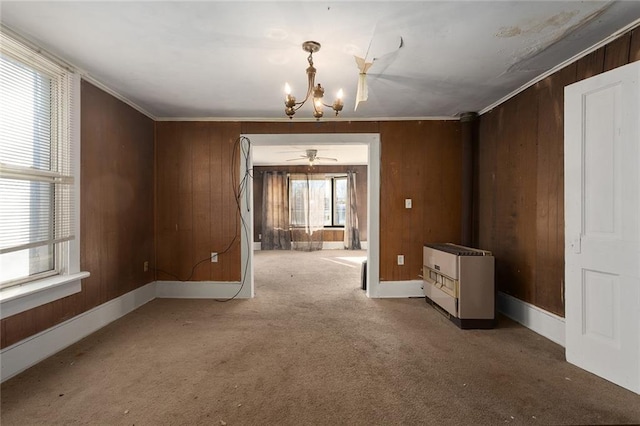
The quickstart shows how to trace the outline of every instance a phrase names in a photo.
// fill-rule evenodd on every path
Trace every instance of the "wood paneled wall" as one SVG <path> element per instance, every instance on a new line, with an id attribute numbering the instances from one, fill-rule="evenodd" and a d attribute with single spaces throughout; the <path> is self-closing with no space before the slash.
<path id="1" fill-rule="evenodd" d="M 83 281 L 82 292 L 2 320 L 0 334 L 3 348 L 77 315 L 153 280 L 156 267 L 158 279 L 236 281 L 240 279 L 240 228 L 231 178 L 233 146 L 240 134 L 265 133 L 381 133 L 381 280 L 389 281 L 417 279 L 421 271 L 423 243 L 434 242 L 459 242 L 461 227 L 461 156 L 460 123 L 455 121 L 258 123 L 160 122 L 155 124 L 155 161 L 153 121 L 87 82 L 82 83 L 81 269 L 91 271 L 91 277 Z M 495 251 L 497 289 L 563 316 L 564 223 L 563 186 L 563 87 L 570 83 L 640 59 L 640 29 L 635 29 L 551 76 L 480 118 L 480 134 L 474 162 L 474 245 Z M 216 265 L 208 262 L 211 251 L 224 252 Z M 413 198 L 413 209 L 404 209 L 404 198 Z M 405 266 L 396 265 L 396 255 L 405 254 Z M 150 261 L 150 271 L 143 272 L 143 262 Z M 153 254 L 155 236 L 156 259 Z"/>
<path id="2" fill-rule="evenodd" d="M 240 123 L 198 122 L 156 122 L 156 211 L 157 280 L 224 281 L 240 281 L 240 257 L 241 225 L 234 190 L 239 184 L 239 151 L 237 143 L 240 133 Z M 210 252 L 219 252 L 218 263 L 210 263 Z"/>
<path id="3" fill-rule="evenodd" d="M 496 258 L 496 282 L 498 290 L 564 317 L 564 129 L 564 87 L 575 82 L 640 59 L 640 28 L 626 34 L 555 73 L 489 112 L 481 116 L 477 164 L 475 206 L 477 226 L 474 231 L 474 245 L 493 251 Z"/>
<path id="4" fill-rule="evenodd" d="M 394 121 L 390 122 L 249 123 L 242 123 L 242 134 L 311 133 L 379 133 L 381 138 L 380 239 L 380 280 L 385 281 L 397 281 L 418 279 L 422 269 L 422 247 L 427 242 L 460 242 L 461 220 L 461 162 L 462 148 L 459 121 Z M 404 203 L 405 198 L 413 198 L 413 209 L 405 209 Z M 397 266 L 397 257 L 400 253 L 405 256 L 405 265 Z"/>
<path id="5" fill-rule="evenodd" d="M 276 122 L 272 123 L 264 122 L 245 122 L 241 123 L 241 132 L 246 135 L 255 134 L 302 134 L 325 133 L 379 133 L 379 123 L 375 122 L 359 121 L 355 122 L 345 121 L 330 121 L 302 122 L 290 121 L 288 122 Z"/>
<path id="6" fill-rule="evenodd" d="M 115 98 L 83 80 L 81 88 L 81 254 L 80 261 L 82 270 L 91 272 L 91 276 L 82 281 L 82 291 L 76 294 L 2 320 L 1 344 L 3 348 L 64 321 L 154 280 L 153 269 L 154 234 L 153 229 L 153 161 L 154 127 L 153 121 Z M 149 272 L 144 272 L 143 267 L 145 260 L 150 262 Z"/>
<path id="7" fill-rule="evenodd" d="M 285 171 L 291 173 L 345 173 L 350 170 L 356 172 L 356 195 L 358 203 L 358 218 L 361 241 L 367 241 L 367 203 L 368 199 L 367 188 L 367 166 L 327 165 L 318 165 L 311 167 L 307 165 L 295 165 L 293 166 L 254 166 L 253 172 L 254 208 L 254 241 L 259 243 L 262 226 L 263 173 L 267 171 Z M 325 241 L 343 241 L 344 233 L 343 229 L 325 229 L 323 235 Z"/>
<path id="8" fill-rule="evenodd" d="M 380 280 L 385 281 L 417 280 L 422 272 L 422 249 L 425 243 L 460 242 L 461 227 L 462 146 L 459 121 L 395 121 L 380 123 L 381 146 L 380 231 Z M 397 257 L 400 253 L 405 256 L 405 265 L 397 266 Z M 412 199 L 412 209 L 406 209 L 404 201 L 408 198 Z"/>

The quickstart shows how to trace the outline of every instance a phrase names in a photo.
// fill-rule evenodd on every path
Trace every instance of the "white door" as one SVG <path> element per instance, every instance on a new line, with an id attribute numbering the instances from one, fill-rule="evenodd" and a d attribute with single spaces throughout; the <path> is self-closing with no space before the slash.
<path id="1" fill-rule="evenodd" d="M 567 361 L 630 390 L 640 394 L 640 130 L 640 61 L 565 87 L 565 195 L 566 355 Z"/>

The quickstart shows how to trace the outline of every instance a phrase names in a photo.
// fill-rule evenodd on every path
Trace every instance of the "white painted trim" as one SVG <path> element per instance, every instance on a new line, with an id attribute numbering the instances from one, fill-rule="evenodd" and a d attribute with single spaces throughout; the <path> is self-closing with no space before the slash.
<path id="1" fill-rule="evenodd" d="M 390 121 L 456 121 L 460 118 L 456 116 L 425 116 L 423 117 L 350 117 L 340 118 L 322 119 L 319 123 L 334 122 L 367 122 Z M 283 122 L 292 123 L 291 119 L 287 117 L 268 118 L 260 117 L 251 118 L 243 117 L 156 117 L 155 121 L 182 121 L 227 122 Z M 317 122 L 316 118 L 308 118 L 302 117 L 293 119 L 297 122 Z M 250 133 L 245 136 L 251 136 Z"/>
<path id="2" fill-rule="evenodd" d="M 376 293 L 379 282 L 380 198 L 381 141 L 379 133 L 321 133 L 317 134 L 283 134 L 279 135 L 265 134 L 249 134 L 243 135 L 251 140 L 252 145 L 266 146 L 273 145 L 297 145 L 312 144 L 316 145 L 339 144 L 359 144 L 368 146 L 368 165 L 367 169 L 368 179 L 368 203 L 367 208 L 368 212 L 367 247 L 368 262 L 367 273 L 367 294 L 370 298 Z M 252 217 L 249 213 L 253 208 L 253 196 L 243 197 L 243 201 L 248 198 L 251 206 L 243 209 L 243 214 L 246 214 L 247 222 L 251 221 L 250 235 L 254 234 Z M 250 278 L 253 283 L 254 272 L 252 265 L 250 269 Z M 252 152 L 250 156 L 249 166 L 253 167 Z M 249 253 L 251 263 L 253 258 L 253 251 Z M 248 185 L 249 189 L 254 185 Z"/>
<path id="3" fill-rule="evenodd" d="M 344 242 L 342 241 L 323 241 L 323 250 L 335 250 L 344 249 Z"/>
<path id="4" fill-rule="evenodd" d="M 338 241 L 324 241 L 323 244 L 323 249 L 344 249 L 344 242 Z M 253 251 L 261 251 L 261 242 L 253 242 Z M 368 246 L 367 241 L 361 241 L 361 249 L 367 250 Z"/>
<path id="5" fill-rule="evenodd" d="M 367 239 L 368 243 L 367 258 L 367 282 L 366 296 L 371 297 L 377 297 L 378 289 L 380 285 L 379 273 L 380 269 L 380 197 L 381 175 L 381 145 L 380 134 L 376 134 L 376 138 L 369 142 L 368 165 L 367 169 L 368 179 L 367 191 L 368 193 L 368 204 L 367 208 L 368 214 Z"/>
<path id="6" fill-rule="evenodd" d="M 374 294 L 368 295 L 373 298 L 399 298 L 420 297 L 424 297 L 423 284 L 423 280 L 409 280 L 405 281 L 384 281 L 380 282 Z"/>
<path id="7" fill-rule="evenodd" d="M 53 327 L 43 331 L 4 349 L 0 353 L 1 378 L 3 382 L 52 355 L 67 347 L 154 299 L 156 294 L 155 281 L 81 314 Z"/>
<path id="8" fill-rule="evenodd" d="M 637 20 L 626 26 L 618 30 L 608 37 L 601 41 L 557 65 L 530 81 L 521 86 L 507 95 L 484 108 L 479 111 L 477 115 L 482 115 L 519 94 L 520 93 L 551 75 L 578 60 L 600 48 L 627 32 L 640 25 L 640 19 Z"/>
<path id="9" fill-rule="evenodd" d="M 59 274 L 3 289 L 0 293 L 0 319 L 14 315 L 71 295 L 81 291 L 81 279 L 88 277 L 90 272 L 80 272 L 80 225 L 81 169 L 80 165 L 81 143 L 80 127 L 81 119 L 81 105 L 80 76 L 69 70 L 71 78 L 70 84 L 71 102 L 69 114 L 70 127 L 69 132 L 72 167 L 72 172 L 75 183 L 72 188 L 74 202 L 71 210 L 72 220 L 71 219 L 72 233 L 75 237 L 68 241 L 58 244 L 56 250 L 56 269 Z M 56 58 L 48 55 L 10 30 L 7 33 L 65 69 L 69 69 L 69 65 Z"/>
<path id="10" fill-rule="evenodd" d="M 548 339 L 564 347 L 565 345 L 565 319 L 547 311 L 502 292 L 498 292 L 497 297 L 497 308 L 499 312 Z"/>
<path id="11" fill-rule="evenodd" d="M 0 291 L 0 320 L 34 308 L 71 295 L 81 291 L 81 280 L 91 275 L 87 272 L 80 273 L 65 275 L 57 275 L 39 280 L 8 288 Z"/>
<path id="12" fill-rule="evenodd" d="M 344 245 L 344 241 L 324 241 L 323 244 L 323 250 L 339 250 L 341 249 L 346 250 Z M 368 246 L 366 241 L 362 241 L 360 242 L 361 246 L 361 249 L 366 250 Z"/>
<path id="13" fill-rule="evenodd" d="M 77 74 L 73 74 L 71 80 L 72 87 L 71 92 L 70 131 L 70 141 L 72 170 L 74 181 L 72 189 L 73 202 L 71 203 L 72 227 L 72 231 L 74 238 L 60 245 L 60 256 L 67 257 L 59 259 L 63 262 L 58 264 L 60 268 L 60 272 L 67 275 L 73 275 L 81 272 L 80 263 L 81 219 L 81 153 L 82 149 L 81 130 L 82 112 L 81 103 L 81 77 Z M 86 273 L 86 275 L 77 279 L 89 277 L 89 273 Z M 63 265 L 66 265 L 66 271 Z"/>
<path id="14" fill-rule="evenodd" d="M 155 116 L 147 111 L 143 108 L 119 93 L 106 86 L 85 70 L 74 64 L 42 48 L 35 42 L 9 27 L 3 24 L 2 31 L 8 34 L 12 37 L 18 40 L 40 54 L 64 68 L 81 77 L 92 84 L 123 102 L 149 118 L 153 120 L 158 120 Z"/>
<path id="15" fill-rule="evenodd" d="M 79 72 L 83 79 L 107 93 L 149 118 L 155 121 L 158 121 L 154 115 L 131 100 L 112 89 L 107 86 L 88 73 L 89 72 L 81 71 Z"/>
<path id="16" fill-rule="evenodd" d="M 239 194 L 240 202 L 241 225 L 240 229 L 241 237 L 241 285 L 237 293 L 228 296 L 222 295 L 223 298 L 235 297 L 238 298 L 253 298 L 255 295 L 255 289 L 253 265 L 253 243 L 254 229 L 253 206 L 253 180 L 249 178 L 253 169 L 253 162 L 250 150 L 250 139 L 246 138 L 241 135 L 240 140 L 241 142 L 240 153 L 246 153 L 246 160 L 240 155 L 240 162 L 238 182 L 243 182 L 247 176 L 247 183 L 244 187 L 245 194 Z"/>
<path id="17" fill-rule="evenodd" d="M 238 293 L 241 285 L 241 282 L 222 282 L 202 281 L 198 282 L 190 281 L 156 281 L 156 298 L 175 298 L 179 299 L 183 298 L 192 299 L 227 299 L 235 296 L 236 299 L 253 297 L 245 290 Z M 246 283 L 244 287 L 249 287 Z"/>

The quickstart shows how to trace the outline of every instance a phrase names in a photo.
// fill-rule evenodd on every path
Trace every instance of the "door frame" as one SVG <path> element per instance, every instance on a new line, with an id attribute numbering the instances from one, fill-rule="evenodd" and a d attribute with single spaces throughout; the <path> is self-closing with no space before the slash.
<path id="1" fill-rule="evenodd" d="M 367 257 L 366 280 L 367 284 L 366 295 L 371 298 L 379 297 L 380 231 L 380 186 L 381 146 L 379 133 L 327 133 L 325 134 L 242 134 L 241 137 L 247 138 L 252 146 L 297 145 L 351 145 L 362 144 L 368 146 L 367 189 L 367 218 L 368 222 L 367 231 Z M 255 297 L 254 271 L 253 260 L 253 241 L 254 231 L 253 212 L 254 206 L 253 187 L 252 183 L 246 186 L 247 196 L 241 199 L 241 216 L 243 224 L 248 228 L 247 233 L 243 232 L 241 259 L 242 267 L 241 276 L 242 282 L 250 284 L 245 297 Z M 247 168 L 253 169 L 253 154 L 250 148 L 247 162 L 242 161 L 240 167 L 240 175 L 244 176 Z M 245 140 L 243 148 L 249 148 Z"/>

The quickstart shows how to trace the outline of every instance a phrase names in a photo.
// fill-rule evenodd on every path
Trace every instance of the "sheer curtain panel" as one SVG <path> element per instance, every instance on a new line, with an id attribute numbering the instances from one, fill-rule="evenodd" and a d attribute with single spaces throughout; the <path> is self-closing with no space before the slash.
<path id="1" fill-rule="evenodd" d="M 262 223 L 262 231 L 261 250 L 291 250 L 291 242 L 289 218 L 289 194 L 287 172 L 270 171 L 272 172 L 265 172 L 263 178 L 263 200 Z"/>
<path id="2" fill-rule="evenodd" d="M 326 187 L 326 179 L 324 174 L 293 174 L 290 176 L 291 196 L 292 248 L 295 250 L 306 251 L 312 251 L 321 250 L 323 246 L 323 230 L 326 216 L 325 205 L 327 192 Z"/>
<path id="3" fill-rule="evenodd" d="M 344 249 L 357 250 L 361 249 L 358 220 L 358 209 L 356 185 L 356 173 L 350 170 L 347 175 L 347 194 L 346 211 L 344 235 Z"/>

